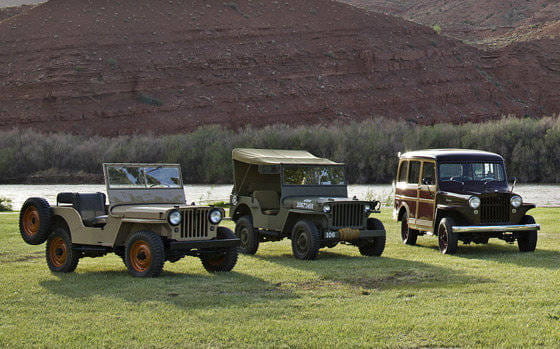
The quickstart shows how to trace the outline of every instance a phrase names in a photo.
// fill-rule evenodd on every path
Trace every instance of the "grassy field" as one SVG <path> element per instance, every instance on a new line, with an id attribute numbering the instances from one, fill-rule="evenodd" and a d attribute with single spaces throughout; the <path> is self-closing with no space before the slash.
<path id="1" fill-rule="evenodd" d="M 48 271 L 44 258 L 44 246 L 27 246 L 19 236 L 16 214 L 0 215 L 0 346 L 54 346 L 60 344 L 73 346 L 155 346 L 215 346 L 219 347 L 270 346 L 389 346 L 393 347 L 430 346 L 560 346 L 560 229 L 557 224 L 560 209 L 542 208 L 532 212 L 542 226 L 537 253 L 518 254 L 517 246 L 496 240 L 487 245 L 461 246 L 459 256 L 443 256 L 438 252 L 434 237 L 421 237 L 417 248 L 400 244 L 397 225 L 391 219 L 388 209 L 381 216 L 390 234 L 386 251 L 381 258 L 361 257 L 355 247 L 339 246 L 322 252 L 319 260 L 309 262 L 292 259 L 288 241 L 263 244 L 257 255 L 252 257 L 242 256 L 232 274 L 208 275 L 197 258 L 188 258 L 174 264 L 167 263 L 162 277 L 155 279 L 140 279 L 129 277 L 120 259 L 113 255 L 101 258 L 81 260 L 76 274 L 54 275 Z"/>

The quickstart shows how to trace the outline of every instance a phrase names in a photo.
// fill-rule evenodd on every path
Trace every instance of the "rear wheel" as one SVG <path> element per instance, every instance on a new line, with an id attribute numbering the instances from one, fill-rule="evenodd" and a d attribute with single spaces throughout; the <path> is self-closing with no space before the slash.
<path id="1" fill-rule="evenodd" d="M 20 211 L 19 224 L 20 232 L 23 239 L 26 243 L 33 245 L 38 245 L 44 243 L 51 233 L 51 222 L 52 212 L 49 204 L 44 198 L 29 198 L 24 203 Z"/>
<path id="2" fill-rule="evenodd" d="M 402 218 L 401 225 L 401 236 L 403 243 L 404 243 L 408 245 L 416 245 L 417 239 L 418 236 L 417 231 L 414 230 L 409 228 L 408 221 L 408 214 L 405 212 Z"/>
<path id="3" fill-rule="evenodd" d="M 296 223 L 292 231 L 291 240 L 293 254 L 296 258 L 304 260 L 312 260 L 316 259 L 320 248 L 321 237 L 319 231 L 313 222 L 306 220 L 302 220 Z"/>
<path id="4" fill-rule="evenodd" d="M 452 230 L 454 223 L 453 219 L 448 217 L 444 217 L 440 222 L 438 229 L 438 237 L 439 247 L 440 251 L 444 254 L 456 254 L 458 247 L 458 238 L 456 234 Z"/>
<path id="5" fill-rule="evenodd" d="M 203 265 L 205 269 L 209 272 L 227 272 L 231 271 L 236 264 L 238 257 L 238 247 L 232 247 L 221 253 L 216 254 L 212 255 L 203 255 L 200 257 Z M 235 234 L 229 229 L 225 227 L 218 227 L 217 235 L 218 239 L 232 239 L 236 238 Z"/>
<path id="6" fill-rule="evenodd" d="M 246 216 L 240 217 L 236 223 L 235 231 L 235 235 L 241 240 L 241 246 L 239 247 L 239 251 L 244 254 L 254 255 L 257 251 L 259 246 L 259 242 L 258 235 L 257 231 L 254 229 L 251 216 Z"/>
<path id="7" fill-rule="evenodd" d="M 165 260 L 165 250 L 163 242 L 160 236 L 150 231 L 141 231 L 132 235 L 126 242 L 125 263 L 130 274 L 136 277 L 156 277 L 161 274 Z"/>
<path id="8" fill-rule="evenodd" d="M 386 241 L 386 236 L 381 236 L 370 239 L 361 241 L 358 246 L 360 251 L 361 255 L 368 256 L 381 256 L 384 250 Z M 374 218 L 368 218 L 367 225 L 368 230 L 385 230 L 383 223 L 379 220 Z"/>
<path id="9" fill-rule="evenodd" d="M 533 252 L 536 248 L 538 236 L 537 235 L 537 231 L 527 231 L 523 232 L 519 232 L 517 240 L 518 246 L 520 252 Z M 533 217 L 529 215 L 525 215 L 522 219 L 521 224 L 535 224 L 535 221 Z"/>
<path id="10" fill-rule="evenodd" d="M 73 272 L 77 267 L 79 260 L 79 253 L 72 250 L 72 244 L 70 235 L 66 227 L 57 227 L 47 239 L 46 250 L 46 259 L 49 269 L 53 272 L 61 272 L 66 273 Z"/>

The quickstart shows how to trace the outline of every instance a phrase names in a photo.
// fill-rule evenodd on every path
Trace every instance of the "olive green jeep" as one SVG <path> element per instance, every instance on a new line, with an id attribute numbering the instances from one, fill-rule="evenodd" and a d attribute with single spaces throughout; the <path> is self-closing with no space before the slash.
<path id="1" fill-rule="evenodd" d="M 261 242 L 290 239 L 294 256 L 299 259 L 313 260 L 317 257 L 319 249 L 325 247 L 333 248 L 339 243 L 356 245 L 363 256 L 380 256 L 384 250 L 386 235 L 383 224 L 378 219 L 369 218 L 370 214 L 379 212 L 380 203 L 376 201 L 364 201 L 348 198 L 344 164 L 317 157 L 305 151 L 252 149 L 234 149 L 232 153 L 234 170 L 234 185 L 230 201 L 231 207 L 230 216 L 236 224 L 235 233 L 241 240 L 241 253 L 255 254 Z"/>
<path id="2" fill-rule="evenodd" d="M 240 241 L 231 230 L 218 225 L 224 216 L 224 209 L 208 206 L 190 206 L 186 202 L 180 166 L 175 164 L 104 164 L 104 172 L 109 204 L 104 193 L 58 193 L 56 206 L 52 206 L 43 198 L 28 198 L 22 206 L 19 222 L 21 235 L 25 242 L 36 245 L 46 242 L 46 261 L 52 272 L 73 272 L 82 257 L 100 257 L 112 252 L 122 258 L 131 275 L 143 277 L 155 277 L 160 274 L 166 261 L 175 262 L 186 256 L 200 257 L 204 268 L 210 272 L 230 271 L 236 265 Z"/>

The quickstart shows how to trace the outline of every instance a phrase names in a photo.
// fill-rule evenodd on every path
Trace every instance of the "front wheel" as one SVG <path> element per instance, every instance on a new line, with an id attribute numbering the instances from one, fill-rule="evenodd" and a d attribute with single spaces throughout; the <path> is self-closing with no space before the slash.
<path id="1" fill-rule="evenodd" d="M 456 254 L 458 247 L 458 238 L 457 234 L 453 233 L 452 228 L 454 224 L 454 219 L 447 217 L 442 219 L 439 225 L 438 230 L 438 236 L 439 248 L 442 254 Z"/>
<path id="2" fill-rule="evenodd" d="M 302 220 L 296 223 L 292 231 L 291 240 L 293 254 L 297 259 L 308 260 L 312 260 L 316 259 L 320 248 L 321 237 L 319 231 L 313 222 L 306 220 Z"/>
<path id="3" fill-rule="evenodd" d="M 371 239 L 361 241 L 358 246 L 361 255 L 366 256 L 381 256 L 384 250 L 386 241 L 386 236 L 379 236 Z M 385 231 L 384 225 L 380 220 L 373 218 L 368 218 L 367 223 L 367 228 L 370 230 L 381 230 Z"/>
<path id="4" fill-rule="evenodd" d="M 408 214 L 405 212 L 402 218 L 401 225 L 401 237 L 404 244 L 411 245 L 416 245 L 418 235 L 416 230 L 410 229 L 409 225 L 408 224 Z"/>
<path id="5" fill-rule="evenodd" d="M 155 233 L 150 231 L 141 231 L 132 235 L 126 242 L 125 263 L 131 275 L 137 277 L 156 277 L 161 274 L 165 260 L 165 248 L 161 237 Z"/>
<path id="6" fill-rule="evenodd" d="M 59 272 L 66 273 L 73 272 L 77 267 L 79 260 L 79 254 L 72 250 L 72 244 L 70 235 L 66 227 L 56 227 L 50 236 L 48 237 L 46 247 L 46 259 L 49 269 L 53 272 Z"/>
<path id="7" fill-rule="evenodd" d="M 535 251 L 537 243 L 538 236 L 537 235 L 537 231 L 526 231 L 518 233 L 518 239 L 517 237 L 518 247 L 520 252 L 531 252 Z M 525 215 L 522 219 L 521 224 L 535 224 L 535 221 L 533 217 L 529 215 Z"/>
<path id="8" fill-rule="evenodd" d="M 221 253 L 209 255 L 203 255 L 200 257 L 203 265 L 205 269 L 209 272 L 228 272 L 232 270 L 236 264 L 238 257 L 238 247 L 232 247 Z M 225 227 L 218 227 L 217 235 L 218 239 L 235 239 L 236 235 L 229 229 Z"/>
<path id="9" fill-rule="evenodd" d="M 259 246 L 259 240 L 257 232 L 254 228 L 253 225 L 251 216 L 247 215 L 239 218 L 236 223 L 235 230 L 235 234 L 241 241 L 241 246 L 239 247 L 239 251 L 244 254 L 254 255 L 257 251 Z"/>

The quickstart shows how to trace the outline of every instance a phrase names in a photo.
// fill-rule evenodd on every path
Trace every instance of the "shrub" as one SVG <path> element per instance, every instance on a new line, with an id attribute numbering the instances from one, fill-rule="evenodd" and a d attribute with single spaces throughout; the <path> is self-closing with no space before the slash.
<path id="1" fill-rule="evenodd" d="M 6 198 L 4 197 L 0 197 L 0 211 L 11 211 L 13 210 L 12 203 L 11 199 Z"/>

